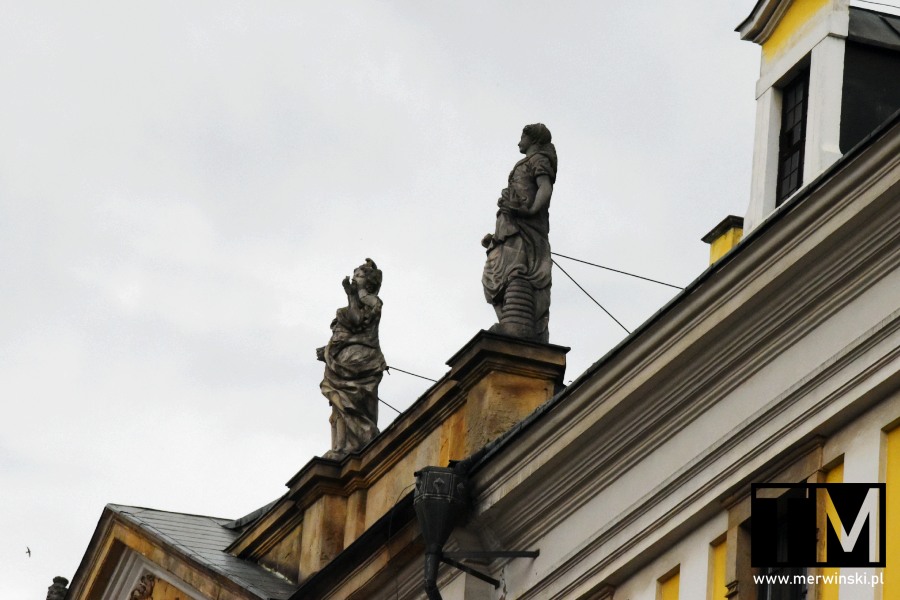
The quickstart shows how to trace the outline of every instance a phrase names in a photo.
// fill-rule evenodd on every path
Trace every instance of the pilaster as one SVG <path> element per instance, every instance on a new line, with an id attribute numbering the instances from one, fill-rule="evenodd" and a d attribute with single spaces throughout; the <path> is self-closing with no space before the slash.
<path id="1" fill-rule="evenodd" d="M 466 453 L 471 454 L 507 431 L 562 388 L 565 369 L 565 356 L 569 348 L 511 337 L 482 330 L 446 363 L 451 367 L 449 376 L 458 381 L 466 397 L 466 417 L 465 440 Z"/>
<path id="2" fill-rule="evenodd" d="M 334 495 L 323 495 L 306 509 L 303 521 L 302 536 L 302 548 L 300 564 L 301 579 L 306 579 L 319 570 L 336 556 L 344 548 L 344 528 L 347 510 L 347 498 Z"/>
<path id="3" fill-rule="evenodd" d="M 834 36 L 826 36 L 811 51 L 808 113 L 807 118 L 807 133 L 803 182 L 805 184 L 814 179 L 841 157 L 840 143 L 840 125 L 842 98 L 845 40 Z"/>

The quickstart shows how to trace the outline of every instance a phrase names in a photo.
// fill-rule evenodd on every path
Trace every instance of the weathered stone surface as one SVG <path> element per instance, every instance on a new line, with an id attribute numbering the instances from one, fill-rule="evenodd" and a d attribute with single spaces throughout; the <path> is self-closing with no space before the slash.
<path id="1" fill-rule="evenodd" d="M 258 559 L 259 564 L 280 574 L 296 584 L 300 579 L 300 567 L 302 539 L 302 523 L 290 531 L 265 554 Z"/>
<path id="2" fill-rule="evenodd" d="M 540 343 L 520 341 L 482 331 L 448 361 L 452 375 L 467 392 L 465 419 L 465 454 L 469 455 L 504 433 L 553 396 L 562 385 L 567 348 Z"/>
<path id="3" fill-rule="evenodd" d="M 482 279 L 486 301 L 493 305 L 499 321 L 490 330 L 516 337 L 546 342 L 549 338 L 548 328 L 552 263 L 549 240 L 549 207 L 557 172 L 557 157 L 549 129 L 541 123 L 524 126 L 518 149 L 525 157 L 516 163 L 509 175 L 507 188 L 503 189 L 497 203 L 495 230 L 481 239 L 487 253 Z"/>
<path id="4" fill-rule="evenodd" d="M 336 316 L 331 325 L 332 335 L 327 345 L 317 350 L 317 358 L 326 364 L 324 378 L 319 387 L 332 408 L 331 424 L 332 436 L 332 447 L 323 457 L 333 459 L 339 459 L 362 448 L 378 434 L 377 422 L 378 410 L 378 387 L 387 366 L 380 348 L 378 331 L 382 307 L 382 303 L 378 295 L 382 280 L 382 273 L 371 258 L 355 270 L 352 278 L 346 277 L 342 282 L 349 304 L 337 310 Z"/>
<path id="5" fill-rule="evenodd" d="M 154 589 L 157 579 L 155 575 L 151 573 L 145 573 L 141 577 L 139 582 L 129 594 L 129 600 L 150 600 L 153 596 Z"/>
<path id="6" fill-rule="evenodd" d="M 305 513 L 302 531 L 300 568 L 301 576 L 306 578 L 318 571 L 335 557 L 344 547 L 344 529 L 347 513 L 347 498 L 338 496 L 326 495 L 318 499 Z"/>
<path id="7" fill-rule="evenodd" d="M 53 578 L 53 583 L 48 589 L 47 600 L 64 600 L 68 592 L 67 586 L 69 582 L 66 578 L 59 576 Z"/>

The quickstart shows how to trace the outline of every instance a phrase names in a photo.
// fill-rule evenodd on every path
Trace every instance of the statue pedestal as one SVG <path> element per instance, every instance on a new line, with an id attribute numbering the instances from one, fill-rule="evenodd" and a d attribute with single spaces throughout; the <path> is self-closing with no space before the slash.
<path id="1" fill-rule="evenodd" d="M 450 366 L 449 378 L 457 381 L 466 398 L 465 456 L 470 454 L 507 431 L 562 388 L 565 369 L 565 356 L 570 348 L 516 338 L 482 330 L 446 363 Z"/>

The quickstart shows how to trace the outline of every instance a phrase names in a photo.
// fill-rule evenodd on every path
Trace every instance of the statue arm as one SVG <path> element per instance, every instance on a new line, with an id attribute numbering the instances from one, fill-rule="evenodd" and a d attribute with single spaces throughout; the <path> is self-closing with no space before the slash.
<path id="1" fill-rule="evenodd" d="M 360 301 L 357 283 L 347 276 L 342 283 L 348 298 L 348 305 L 341 316 L 344 323 L 352 329 L 358 328 L 365 318 L 364 310 Z"/>
<path id="2" fill-rule="evenodd" d="M 534 201 L 529 208 L 518 210 L 523 214 L 534 215 L 548 208 L 553 189 L 553 185 L 548 175 L 539 175 L 536 180 L 538 187 Z"/>

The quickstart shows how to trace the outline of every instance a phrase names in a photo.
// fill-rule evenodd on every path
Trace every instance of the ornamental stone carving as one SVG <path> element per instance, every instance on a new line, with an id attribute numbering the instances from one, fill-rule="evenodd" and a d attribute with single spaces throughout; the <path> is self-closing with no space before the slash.
<path id="1" fill-rule="evenodd" d="M 129 594 L 129 600 L 149 600 L 152 598 L 153 592 L 157 579 L 155 575 L 151 573 L 146 573 L 141 576 L 138 584 L 135 587 Z"/>

